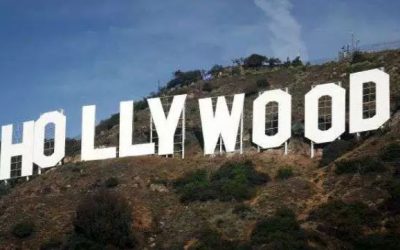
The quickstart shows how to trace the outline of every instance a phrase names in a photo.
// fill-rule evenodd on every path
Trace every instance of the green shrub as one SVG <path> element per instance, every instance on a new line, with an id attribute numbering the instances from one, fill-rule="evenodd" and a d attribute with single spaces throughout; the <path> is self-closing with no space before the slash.
<path id="1" fill-rule="evenodd" d="M 380 158 L 385 161 L 391 162 L 396 161 L 400 161 L 400 144 L 398 143 L 392 143 L 390 144 L 389 144 L 382 149 L 380 153 Z"/>
<path id="2" fill-rule="evenodd" d="M 262 79 L 258 79 L 256 83 L 257 87 L 262 88 L 269 88 L 270 86 L 270 85 L 267 79 L 263 78 Z"/>
<path id="3" fill-rule="evenodd" d="M 232 70 L 232 75 L 236 75 L 234 76 L 238 75 L 241 75 L 241 69 L 238 65 L 236 68 L 235 66 Z"/>
<path id="4" fill-rule="evenodd" d="M 364 54 L 360 51 L 355 51 L 352 56 L 352 58 L 351 63 L 353 64 L 363 62 L 367 60 L 367 59 Z"/>
<path id="5" fill-rule="evenodd" d="M 247 206 L 249 205 L 242 204 L 238 204 L 240 205 L 235 206 L 233 210 L 232 209 L 232 213 L 237 215 L 241 218 L 243 219 L 247 217 L 252 211 L 251 207 Z"/>
<path id="6" fill-rule="evenodd" d="M 399 214 L 400 212 L 400 181 L 396 179 L 396 180 L 391 181 L 388 186 L 388 193 L 390 194 L 390 198 L 387 199 L 384 204 L 384 208 L 390 212 L 395 214 Z"/>
<path id="7" fill-rule="evenodd" d="M 355 250 L 374 250 L 378 249 L 393 250 L 398 250 L 400 245 L 400 239 L 399 235 L 387 234 L 388 235 L 382 234 L 372 234 L 367 236 L 359 238 L 354 245 Z"/>
<path id="8" fill-rule="evenodd" d="M 284 208 L 277 211 L 275 215 L 265 219 L 258 223 L 252 233 L 251 240 L 253 246 L 262 245 L 266 247 L 262 249 L 308 249 L 305 234 L 299 225 L 297 221 L 294 213 L 290 210 Z"/>
<path id="9" fill-rule="evenodd" d="M 391 196 L 392 197 L 400 200 L 400 181 L 398 180 L 394 180 L 390 183 L 389 188 L 389 193 Z"/>
<path id="10" fill-rule="evenodd" d="M 40 250 L 56 250 L 61 249 L 62 244 L 63 244 L 62 240 L 58 239 L 55 239 L 53 238 L 46 241 L 41 245 Z"/>
<path id="11" fill-rule="evenodd" d="M 325 147 L 323 148 L 323 152 L 321 162 L 321 166 L 325 166 L 332 162 L 347 152 L 352 148 L 353 144 L 352 142 L 343 140 L 335 140 Z"/>
<path id="12" fill-rule="evenodd" d="M 341 174 L 345 174 L 356 173 L 359 171 L 359 166 L 353 161 L 345 160 L 340 161 L 335 163 L 336 166 L 335 173 L 339 175 Z"/>
<path id="13" fill-rule="evenodd" d="M 194 245 L 189 248 L 191 250 L 212 250 L 216 249 L 221 250 L 233 250 L 246 249 L 242 247 L 237 243 L 226 240 L 223 239 L 219 233 L 215 231 L 210 229 L 206 229 L 206 230 L 201 231 L 198 236 L 198 241 Z"/>
<path id="14" fill-rule="evenodd" d="M 68 163 L 64 165 L 63 164 L 63 169 L 68 170 L 66 171 L 70 171 L 74 173 L 79 173 L 83 170 L 84 166 L 80 163 Z"/>
<path id="15" fill-rule="evenodd" d="M 350 73 L 357 72 L 370 69 L 373 68 L 377 68 L 381 66 L 380 64 L 376 63 L 371 63 L 370 61 L 366 60 L 367 61 L 363 61 L 352 64 L 348 67 L 347 71 Z"/>
<path id="16" fill-rule="evenodd" d="M 207 171 L 203 170 L 197 170 L 196 172 L 190 173 L 181 179 L 177 180 L 174 185 L 181 197 L 181 201 L 196 201 L 194 200 L 204 201 L 212 199 L 216 199 L 217 197 L 216 193 L 212 190 Z"/>
<path id="17" fill-rule="evenodd" d="M 362 166 L 360 169 L 360 173 L 362 174 L 373 173 L 371 172 L 377 173 L 386 171 L 386 168 L 383 163 L 375 158 L 370 158 L 368 157 L 363 160 L 362 161 L 360 164 Z"/>
<path id="18" fill-rule="evenodd" d="M 310 213 L 309 219 L 321 222 L 323 224 L 327 227 L 329 232 L 338 238 L 342 240 L 354 241 L 361 235 L 363 227 L 373 227 L 377 226 L 379 217 L 377 212 L 371 209 L 366 205 L 360 202 L 358 202 L 347 204 L 341 201 L 332 201 L 322 205 L 318 208 Z"/>
<path id="19" fill-rule="evenodd" d="M 145 99 L 142 100 L 134 102 L 134 108 L 135 112 L 146 109 L 148 107 L 147 100 Z"/>
<path id="20" fill-rule="evenodd" d="M 132 219 L 131 216 L 131 211 L 127 202 L 127 201 L 115 193 L 106 190 L 102 190 L 94 194 L 90 195 L 81 201 L 77 208 L 74 223 L 75 237 L 70 238 L 73 240 L 85 238 L 84 243 L 78 243 L 85 245 L 90 245 L 90 242 L 96 242 L 96 243 L 104 246 L 109 245 L 124 249 L 131 248 L 135 245 L 135 241 L 132 235 L 131 228 Z M 75 243 L 70 241 L 70 244 Z"/>
<path id="21" fill-rule="evenodd" d="M 119 185 L 119 182 L 118 178 L 114 177 L 111 177 L 107 179 L 104 184 L 106 186 L 104 187 L 111 188 L 115 187 Z"/>
<path id="22" fill-rule="evenodd" d="M 222 201 L 235 200 L 239 201 L 248 199 L 252 197 L 255 191 L 255 186 L 263 184 L 268 180 L 268 175 L 256 172 L 251 162 L 247 161 L 246 162 L 228 163 L 220 167 L 217 171 L 210 175 L 204 170 L 199 170 L 189 174 L 182 178 L 177 180 L 174 185 L 181 197 L 181 201 L 186 202 L 198 200 L 203 201 L 215 199 L 218 199 Z"/>
<path id="23" fill-rule="evenodd" d="M 168 89 L 181 86 L 188 85 L 193 82 L 195 82 L 202 79 L 202 75 L 200 70 L 196 70 L 184 72 L 183 72 L 179 70 L 175 72 L 174 73 L 174 78 L 167 83 L 167 87 Z"/>
<path id="24" fill-rule="evenodd" d="M 247 95 L 245 96 L 250 96 L 255 95 L 259 93 L 259 91 L 256 85 L 252 83 L 247 85 L 243 88 L 243 92 Z"/>
<path id="25" fill-rule="evenodd" d="M 26 238 L 32 235 L 34 231 L 35 226 L 33 222 L 29 220 L 27 221 L 20 222 L 14 225 L 12 229 L 12 234 L 16 237 L 21 239 Z"/>
<path id="26" fill-rule="evenodd" d="M 292 126 L 292 133 L 294 137 L 302 137 L 304 134 L 304 126 L 303 124 L 299 122 L 295 122 Z"/>
<path id="27" fill-rule="evenodd" d="M 289 166 L 285 166 L 287 167 L 281 168 L 279 169 L 276 176 L 276 179 L 285 180 L 293 176 L 294 174 L 292 168 Z"/>
<path id="28" fill-rule="evenodd" d="M 223 165 L 212 175 L 212 181 L 224 181 L 236 179 L 245 179 L 249 185 L 259 185 L 264 184 L 267 180 L 267 175 L 263 174 L 256 171 L 252 162 L 250 161 L 243 161 L 241 162 L 230 162 Z"/>
<path id="29" fill-rule="evenodd" d="M 218 192 L 220 200 L 245 200 L 251 198 L 255 192 L 255 188 L 257 185 L 261 185 L 267 182 L 268 178 L 265 174 L 260 173 L 255 170 L 253 164 L 249 160 L 244 162 L 239 162 L 229 163 L 225 164 L 218 169 L 211 177 L 211 181 L 212 185 Z"/>
<path id="30" fill-rule="evenodd" d="M 102 120 L 96 127 L 96 134 L 99 134 L 100 132 L 109 130 L 115 126 L 119 124 L 119 113 L 115 113 L 117 114 L 113 114 L 109 119 Z"/>
<path id="31" fill-rule="evenodd" d="M 72 157 L 77 155 L 80 154 L 81 148 L 81 144 L 80 140 L 75 139 L 71 138 L 67 138 L 66 140 L 65 149 L 65 155 L 68 156 Z"/>
<path id="32" fill-rule="evenodd" d="M 68 240 L 66 244 L 62 249 L 75 250 L 107 250 L 106 245 L 97 242 L 89 239 L 81 235 L 75 234 L 73 234 Z"/>
<path id="33" fill-rule="evenodd" d="M 208 73 L 212 74 L 213 76 L 217 76 L 219 73 L 224 71 L 224 67 L 221 65 L 215 64 L 217 65 L 215 65 L 210 69 Z"/>
<path id="34" fill-rule="evenodd" d="M 10 186 L 5 184 L 6 183 L 2 182 L 0 184 L 0 199 L 3 196 L 8 194 L 10 190 Z"/>
<path id="35" fill-rule="evenodd" d="M 339 175 L 342 174 L 349 174 L 354 173 L 367 174 L 373 172 L 382 172 L 386 170 L 386 169 L 383 163 L 375 158 L 371 157 L 364 157 L 362 158 L 346 160 L 342 160 L 335 163 L 336 166 L 335 173 Z"/>
<path id="36" fill-rule="evenodd" d="M 204 92 L 211 92 L 212 91 L 212 87 L 210 83 L 207 82 L 203 84 L 202 89 Z"/>

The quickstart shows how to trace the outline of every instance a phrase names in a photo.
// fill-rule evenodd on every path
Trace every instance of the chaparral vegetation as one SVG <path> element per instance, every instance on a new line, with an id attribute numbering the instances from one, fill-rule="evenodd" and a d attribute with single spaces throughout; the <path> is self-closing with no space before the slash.
<path id="1" fill-rule="evenodd" d="M 185 159 L 180 158 L 179 152 L 167 158 L 159 156 L 131 157 L 101 161 L 79 162 L 80 146 L 78 138 L 68 140 L 65 164 L 56 168 L 51 168 L 29 179 L 17 178 L 0 184 L 0 249 L 7 249 L 393 249 L 399 249 L 400 243 L 400 72 L 400 50 L 371 53 L 358 53 L 346 60 L 311 66 L 297 58 L 282 61 L 264 55 L 251 55 L 243 59 L 235 59 L 233 66 L 216 65 L 206 70 L 176 71 L 169 82 L 151 96 L 168 96 L 187 93 Z M 391 119 L 379 130 L 356 135 L 345 133 L 333 143 L 314 145 L 314 158 L 310 157 L 310 142 L 304 138 L 304 95 L 316 83 L 341 81 L 344 88 L 348 89 L 349 73 L 381 67 L 391 76 Z M 211 96 L 228 95 L 246 92 L 245 114 L 251 114 L 252 102 L 262 90 L 290 88 L 293 99 L 293 113 L 292 136 L 288 143 L 288 155 L 282 147 L 259 151 L 251 142 L 251 116 L 244 116 L 243 153 L 227 154 L 217 148 L 214 156 L 204 156 L 198 110 L 198 99 Z M 119 141 L 119 115 L 115 114 L 97 126 L 95 144 L 99 146 L 117 146 Z M 135 104 L 134 131 L 135 143 L 149 142 L 149 107 L 142 99 Z"/>

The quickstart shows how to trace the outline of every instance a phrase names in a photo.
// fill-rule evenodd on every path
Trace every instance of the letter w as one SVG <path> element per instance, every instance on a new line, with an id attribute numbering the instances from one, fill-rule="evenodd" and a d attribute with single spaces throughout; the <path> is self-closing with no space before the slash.
<path id="1" fill-rule="evenodd" d="M 216 106 L 215 115 L 214 112 L 211 98 L 207 98 L 199 99 L 199 103 L 204 143 L 204 154 L 213 154 L 220 136 L 225 147 L 226 152 L 231 152 L 235 150 L 236 141 L 238 134 L 239 127 L 243 113 L 244 100 L 245 94 L 236 94 L 234 98 L 231 111 L 230 113 L 224 96 L 218 97 Z"/>

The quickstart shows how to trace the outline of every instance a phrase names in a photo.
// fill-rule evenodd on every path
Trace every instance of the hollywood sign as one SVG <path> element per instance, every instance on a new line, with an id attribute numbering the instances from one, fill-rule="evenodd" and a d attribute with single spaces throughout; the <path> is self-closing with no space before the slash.
<path id="1" fill-rule="evenodd" d="M 2 126 L 1 147 L 0 180 L 6 180 L 11 178 L 11 157 L 22 156 L 21 171 L 21 176 L 30 176 L 33 172 L 33 163 L 41 169 L 55 166 L 65 157 L 66 117 L 63 113 L 56 111 L 43 114 L 38 120 L 23 122 L 23 129 L 22 142 L 13 144 L 13 125 Z M 390 118 L 390 79 L 388 74 L 378 69 L 350 74 L 349 89 L 349 133 L 355 133 L 378 129 Z M 346 114 L 346 89 L 334 83 L 316 85 L 305 96 L 305 115 L 304 134 L 312 143 L 325 143 L 333 141 L 338 138 L 345 132 Z M 278 147 L 285 143 L 291 136 L 291 95 L 279 89 L 262 92 L 253 102 L 252 142 L 260 148 L 265 149 Z M 224 96 L 218 97 L 215 110 L 211 98 L 198 99 L 204 143 L 204 155 L 213 154 L 220 139 L 223 144 L 226 152 L 234 152 L 239 129 L 243 129 L 243 111 L 245 94 L 235 94 L 230 111 Z M 167 115 L 165 113 L 160 98 L 152 98 L 147 100 L 153 121 L 158 137 L 158 155 L 169 155 L 174 153 L 174 136 L 185 106 L 186 95 L 178 95 L 174 97 Z M 133 101 L 125 101 L 120 103 L 120 116 L 118 157 L 123 157 L 151 155 L 156 153 L 155 142 L 133 144 Z M 117 147 L 95 148 L 95 106 L 84 106 L 82 110 L 81 160 L 85 161 L 109 159 L 117 157 Z M 368 118 L 363 118 L 363 85 L 372 81 L 375 85 L 375 115 Z M 324 96 L 329 96 L 331 100 L 331 128 L 322 131 L 318 126 L 319 112 L 319 99 Z M 277 132 L 273 135 L 265 134 L 266 114 L 266 105 L 275 101 L 278 105 L 278 122 Z M 45 131 L 48 124 L 54 125 L 54 152 L 48 156 L 44 152 Z"/>

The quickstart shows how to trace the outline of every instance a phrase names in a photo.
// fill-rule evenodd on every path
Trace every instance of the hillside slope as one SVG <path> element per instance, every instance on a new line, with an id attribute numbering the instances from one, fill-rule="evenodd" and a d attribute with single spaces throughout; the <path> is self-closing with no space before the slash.
<path id="1" fill-rule="evenodd" d="M 358 63 L 334 62 L 321 65 L 271 69 L 245 70 L 242 75 L 226 75 L 209 82 L 210 87 L 205 90 L 203 81 L 164 91 L 161 95 L 189 94 L 187 109 L 188 137 L 186 144 L 187 152 L 186 159 L 157 157 L 137 157 L 94 162 L 70 163 L 50 170 L 28 181 L 20 180 L 7 187 L 2 186 L 3 194 L 0 199 L 0 249 L 73 249 L 70 244 L 77 230 L 76 211 L 84 197 L 104 190 L 122 196 L 127 202 L 132 218 L 132 229 L 137 249 L 399 249 L 400 223 L 400 51 L 389 51 L 377 53 L 366 54 L 364 60 Z M 197 98 L 246 92 L 246 114 L 250 114 L 251 102 L 262 88 L 256 85 L 261 77 L 269 82 L 269 89 L 288 87 L 293 96 L 293 122 L 302 123 L 304 95 L 314 84 L 339 81 L 347 88 L 349 73 L 383 66 L 391 76 L 392 119 L 379 131 L 362 134 L 359 139 L 347 134 L 339 140 L 327 145 L 321 145 L 315 158 L 311 159 L 309 155 L 309 143 L 301 137 L 293 137 L 289 143 L 289 154 L 284 156 L 281 148 L 258 153 L 249 140 L 251 116 L 245 116 L 245 153 L 212 157 L 203 155 L 197 132 L 201 130 L 197 105 Z M 99 129 L 97 142 L 102 145 L 116 145 L 118 138 L 118 126 L 114 121 L 104 129 Z M 148 134 L 148 109 L 144 107 L 136 113 L 135 123 L 137 138 L 146 142 Z M 15 234 L 15 225 L 27 222 L 31 224 L 31 231 L 28 235 Z M 119 249 L 111 244 L 104 249 Z"/>

